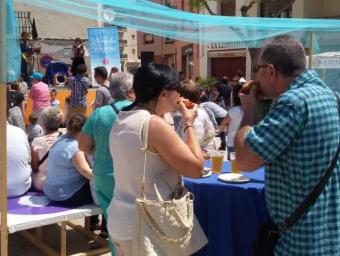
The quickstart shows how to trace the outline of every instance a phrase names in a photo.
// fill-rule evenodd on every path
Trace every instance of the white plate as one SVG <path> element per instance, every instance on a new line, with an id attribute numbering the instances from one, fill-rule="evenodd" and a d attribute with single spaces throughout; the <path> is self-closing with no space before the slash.
<path id="1" fill-rule="evenodd" d="M 231 173 L 226 173 L 218 176 L 218 178 L 221 182 L 222 181 L 230 183 L 245 183 L 250 181 L 251 180 L 247 177 L 241 174 Z"/>
<path id="2" fill-rule="evenodd" d="M 202 178 L 204 178 L 208 177 L 212 175 L 211 169 L 208 167 L 204 167 L 204 169 L 203 173 Z"/>

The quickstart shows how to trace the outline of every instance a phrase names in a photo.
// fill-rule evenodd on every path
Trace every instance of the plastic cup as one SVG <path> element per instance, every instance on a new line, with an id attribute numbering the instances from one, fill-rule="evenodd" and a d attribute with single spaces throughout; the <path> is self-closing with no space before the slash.
<path id="1" fill-rule="evenodd" d="M 223 162 L 224 156 L 224 152 L 222 151 L 212 151 L 210 155 L 211 163 L 212 163 L 211 167 L 212 173 L 218 173 L 218 174 L 222 172 Z"/>
<path id="2" fill-rule="evenodd" d="M 236 164 L 236 157 L 235 152 L 230 152 L 229 154 L 230 158 L 230 162 L 231 170 L 232 173 L 237 173 L 237 174 L 241 173 L 237 167 Z"/>

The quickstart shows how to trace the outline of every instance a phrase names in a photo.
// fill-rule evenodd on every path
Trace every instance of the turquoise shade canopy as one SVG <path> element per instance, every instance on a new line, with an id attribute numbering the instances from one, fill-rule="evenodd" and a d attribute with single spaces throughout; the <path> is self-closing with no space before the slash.
<path id="1" fill-rule="evenodd" d="M 131 28 L 141 31 L 173 39 L 202 44 L 206 44 L 218 42 L 242 42 L 245 46 L 252 47 L 257 47 L 265 39 L 279 34 L 296 33 L 298 37 L 302 37 L 308 32 L 331 32 L 340 31 L 340 20 L 308 19 L 274 18 L 238 17 L 219 16 L 198 14 L 179 10 L 145 0 L 32 0 L 28 1 L 24 0 L 15 0 L 18 2 L 29 4 L 87 18 L 97 20 L 98 16 L 98 6 L 102 10 L 100 13 L 104 22 L 109 24 Z"/>
<path id="2" fill-rule="evenodd" d="M 168 38 L 206 45 L 213 43 L 222 43 L 227 46 L 248 47 L 261 47 L 264 40 L 282 34 L 290 34 L 295 36 L 303 43 L 306 48 L 309 48 L 309 32 L 314 32 L 316 36 L 313 39 L 313 52 L 316 53 L 320 52 L 320 41 L 317 34 L 323 33 L 323 37 L 328 34 L 340 32 L 340 20 L 322 19 L 269 18 L 247 17 L 235 17 L 206 15 L 187 12 L 145 0 L 29 0 L 13 0 L 17 3 L 23 3 L 60 12 L 83 17 L 94 20 L 98 20 L 99 14 L 104 23 L 125 27 L 152 34 Z M 14 49 L 10 54 L 8 67 L 13 65 L 12 56 L 19 56 L 18 52 Z M 9 12 L 8 18 L 13 26 L 17 26 L 12 14 Z M 13 33 L 8 32 L 8 40 L 13 40 Z M 6 0 L 10 3 L 12 0 Z M 16 62 L 18 58 L 14 58 Z"/>

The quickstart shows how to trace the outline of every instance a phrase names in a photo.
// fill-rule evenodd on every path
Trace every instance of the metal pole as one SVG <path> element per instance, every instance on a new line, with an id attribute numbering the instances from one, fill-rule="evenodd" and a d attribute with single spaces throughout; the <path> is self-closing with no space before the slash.
<path id="1" fill-rule="evenodd" d="M 8 256 L 8 238 L 7 215 L 7 145 L 6 147 L 7 139 L 6 133 L 7 111 L 7 97 L 6 90 L 7 68 L 7 13 L 6 0 L 0 0 L 0 136 L 1 140 L 0 145 L 0 174 L 1 196 L 1 256 Z"/>
<path id="2" fill-rule="evenodd" d="M 312 32 L 310 32 L 309 37 L 309 53 L 308 64 L 308 68 L 311 69 L 312 67 L 312 62 L 313 50 L 314 42 L 313 44 L 314 39 L 313 41 L 314 33 Z"/>

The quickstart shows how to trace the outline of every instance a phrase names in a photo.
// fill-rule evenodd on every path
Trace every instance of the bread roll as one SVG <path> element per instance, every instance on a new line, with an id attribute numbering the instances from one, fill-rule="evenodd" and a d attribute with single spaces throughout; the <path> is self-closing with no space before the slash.
<path id="1" fill-rule="evenodd" d="M 255 86 L 257 85 L 257 82 L 252 80 L 248 82 L 243 85 L 240 91 L 241 93 L 245 94 L 249 94 L 250 90 Z"/>
<path id="2" fill-rule="evenodd" d="M 187 109 L 190 109 L 194 107 L 194 103 L 193 103 L 187 99 L 181 98 L 180 98 L 178 102 L 179 105 L 179 102 L 183 102 Z"/>

